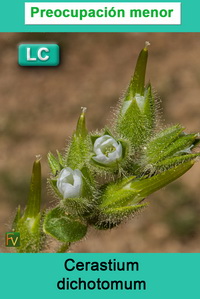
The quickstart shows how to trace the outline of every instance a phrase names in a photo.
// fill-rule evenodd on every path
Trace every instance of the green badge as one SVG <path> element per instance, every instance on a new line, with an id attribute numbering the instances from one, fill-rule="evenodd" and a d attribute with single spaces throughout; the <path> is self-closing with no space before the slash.
<path id="1" fill-rule="evenodd" d="M 60 61 L 60 51 L 59 46 L 56 44 L 20 44 L 18 48 L 18 62 L 20 66 L 55 66 L 59 65 Z"/>
<path id="2" fill-rule="evenodd" d="M 5 246 L 8 247 L 19 247 L 20 245 L 20 233 L 18 232 L 7 232 L 5 235 Z"/>

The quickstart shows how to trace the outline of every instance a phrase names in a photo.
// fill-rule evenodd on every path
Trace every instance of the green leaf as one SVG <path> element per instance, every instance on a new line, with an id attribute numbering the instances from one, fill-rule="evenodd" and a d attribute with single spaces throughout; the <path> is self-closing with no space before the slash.
<path id="1" fill-rule="evenodd" d="M 45 233 L 49 234 L 53 237 L 62 242 L 74 242 L 79 240 L 83 238 L 85 235 L 87 231 L 87 226 L 83 223 L 77 218 L 74 218 L 66 213 L 65 212 L 64 210 L 59 207 L 56 207 L 47 213 L 45 217 L 44 222 L 43 228 Z"/>
<path id="2" fill-rule="evenodd" d="M 62 169 L 60 164 L 57 158 L 50 152 L 49 152 L 47 157 L 48 161 L 51 171 L 54 176 L 58 174 L 58 172 L 62 171 L 60 170 Z"/>
<path id="3" fill-rule="evenodd" d="M 40 213 L 35 216 L 36 217 L 27 218 L 23 215 L 21 219 L 20 218 L 16 226 L 16 231 L 21 233 L 20 234 L 20 247 L 16 247 L 16 251 L 20 253 L 36 253 L 40 252 L 42 235 L 40 223 L 41 219 L 41 217 Z"/>

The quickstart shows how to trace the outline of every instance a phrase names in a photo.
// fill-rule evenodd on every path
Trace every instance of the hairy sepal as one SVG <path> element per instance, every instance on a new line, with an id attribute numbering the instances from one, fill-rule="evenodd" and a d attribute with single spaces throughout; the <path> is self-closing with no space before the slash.
<path id="1" fill-rule="evenodd" d="M 41 157 L 37 156 L 33 164 L 32 173 L 29 192 L 28 201 L 24 212 L 21 216 L 20 207 L 18 209 L 15 218 L 13 222 L 13 230 L 20 233 L 20 246 L 16 247 L 16 251 L 23 253 L 35 253 L 40 251 L 41 247 L 41 242 L 42 234 L 40 222 L 41 222 L 40 205 L 41 207 L 41 166 L 40 161 Z"/>
<path id="2" fill-rule="evenodd" d="M 146 141 L 151 135 L 156 125 L 156 110 L 154 97 L 151 90 L 151 86 L 150 85 L 145 89 L 144 96 L 138 94 L 129 101 L 122 102 L 122 107 L 118 117 L 116 128 L 117 132 L 122 136 L 130 141 L 135 150 L 138 150 Z"/>
<path id="3" fill-rule="evenodd" d="M 132 216 L 140 211 L 145 207 L 148 205 L 145 203 L 146 204 L 134 205 L 127 206 L 114 208 L 109 208 L 101 210 L 99 216 L 97 224 L 96 222 L 95 224 L 95 228 L 98 229 L 103 230 L 110 229 L 116 226 L 129 217 Z"/>
<path id="4" fill-rule="evenodd" d="M 100 209 L 117 208 L 140 203 L 145 197 L 160 189 L 168 184 L 178 178 L 191 168 L 195 161 L 188 161 L 172 168 L 157 175 L 151 177 L 141 178 L 131 177 L 124 179 L 119 182 L 108 185 L 103 192 L 100 205 Z"/>

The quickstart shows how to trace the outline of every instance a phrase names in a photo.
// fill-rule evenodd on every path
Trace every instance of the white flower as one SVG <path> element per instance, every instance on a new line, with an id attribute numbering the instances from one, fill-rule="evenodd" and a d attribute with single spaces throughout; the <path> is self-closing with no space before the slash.
<path id="1" fill-rule="evenodd" d="M 73 170 L 71 168 L 67 167 L 63 169 L 62 169 L 58 177 L 57 182 L 57 187 L 59 191 L 63 196 L 64 199 L 69 198 L 73 198 L 80 197 L 81 194 L 83 181 L 82 180 L 82 175 L 81 171 L 77 169 Z"/>
<path id="2" fill-rule="evenodd" d="M 105 135 L 96 139 L 94 145 L 94 149 L 93 149 L 96 155 L 97 156 L 92 157 L 97 163 L 108 165 L 114 163 L 121 159 L 122 155 L 122 147 L 121 143 L 119 143 L 112 137 L 108 135 Z"/>

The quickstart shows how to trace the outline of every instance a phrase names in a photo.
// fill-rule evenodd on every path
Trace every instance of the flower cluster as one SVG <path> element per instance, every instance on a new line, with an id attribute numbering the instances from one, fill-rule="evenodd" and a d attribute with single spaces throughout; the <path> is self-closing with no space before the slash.
<path id="1" fill-rule="evenodd" d="M 145 86 L 145 74 L 148 55 L 147 42 L 144 49 L 140 52 L 134 73 L 122 102 L 113 126 L 105 129 L 95 135 L 89 133 L 86 128 L 85 121 L 85 114 L 86 110 L 84 107 L 78 121 L 77 126 L 67 151 L 63 157 L 59 152 L 57 158 L 50 153 L 48 157 L 50 167 L 52 172 L 52 176 L 49 181 L 55 193 L 60 199 L 58 205 L 46 215 L 44 223 L 45 232 L 64 242 L 73 242 L 85 235 L 89 224 L 99 229 L 107 229 L 117 225 L 126 217 L 135 213 L 146 205 L 143 201 L 148 195 L 161 188 L 182 175 L 194 164 L 199 154 L 190 152 L 199 142 L 198 134 L 187 134 L 183 132 L 183 128 L 178 125 L 159 130 L 158 131 L 156 109 L 157 104 L 150 85 Z M 75 233 L 67 233 L 70 227 Z M 61 226 L 67 228 L 61 230 Z"/>
<path id="2" fill-rule="evenodd" d="M 62 156 L 57 150 L 57 157 L 49 152 L 48 160 L 51 171 L 49 183 L 58 200 L 57 206 L 45 213 L 43 224 L 43 231 L 66 244 L 79 240 L 85 236 L 88 226 L 93 226 L 97 229 L 109 229 L 119 224 L 127 217 L 133 215 L 147 204 L 143 200 L 149 195 L 175 180 L 189 170 L 196 161 L 200 154 L 192 151 L 199 144 L 199 134 L 186 134 L 183 127 L 179 125 L 171 126 L 163 129 L 157 128 L 157 103 L 150 85 L 145 86 L 145 77 L 148 55 L 147 42 L 139 55 L 133 76 L 125 93 L 114 122 L 112 126 L 94 134 L 87 131 L 85 117 L 86 111 L 84 107 L 77 122 L 77 126 L 66 151 Z"/>

